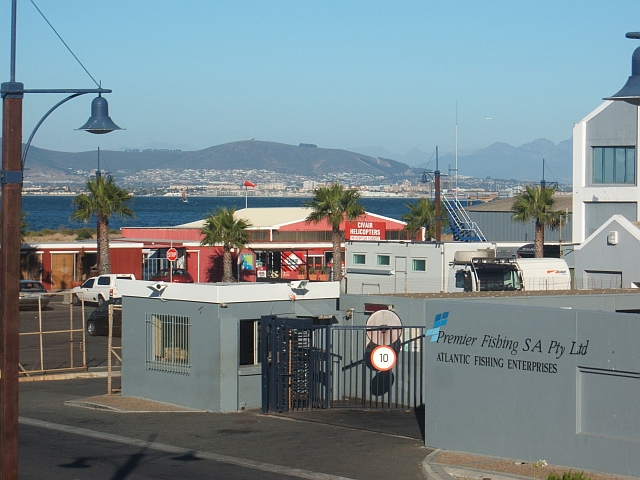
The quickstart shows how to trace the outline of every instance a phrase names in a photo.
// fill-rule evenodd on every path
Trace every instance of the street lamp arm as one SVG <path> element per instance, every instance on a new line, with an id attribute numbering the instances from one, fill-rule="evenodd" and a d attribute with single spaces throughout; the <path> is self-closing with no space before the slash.
<path id="1" fill-rule="evenodd" d="M 65 98 L 56 104 L 48 111 L 45 114 L 36 125 L 26 143 L 23 151 L 22 158 L 22 169 L 24 170 L 25 163 L 28 151 L 33 138 L 39 128 L 49 115 L 60 106 L 70 100 L 86 93 L 94 93 L 92 92 L 77 92 Z"/>

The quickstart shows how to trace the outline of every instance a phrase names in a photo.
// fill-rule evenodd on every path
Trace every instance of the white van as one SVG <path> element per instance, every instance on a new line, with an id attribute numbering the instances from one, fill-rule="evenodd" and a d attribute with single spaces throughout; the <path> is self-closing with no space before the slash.
<path id="1" fill-rule="evenodd" d="M 73 305 L 80 305 L 82 302 L 96 304 L 100 305 L 111 298 L 117 298 L 121 296 L 118 292 L 115 285 L 116 280 L 135 280 L 134 274 L 107 274 L 87 279 L 81 286 L 76 287 L 71 290 Z"/>

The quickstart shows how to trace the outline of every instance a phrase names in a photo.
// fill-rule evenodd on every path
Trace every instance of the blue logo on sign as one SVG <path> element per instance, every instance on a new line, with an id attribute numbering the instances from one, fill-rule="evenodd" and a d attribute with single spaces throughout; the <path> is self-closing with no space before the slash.
<path id="1" fill-rule="evenodd" d="M 428 330 L 425 335 L 427 336 L 431 336 L 431 342 L 436 342 L 440 331 L 440 327 L 445 326 L 447 323 L 449 311 L 440 313 L 435 316 L 433 328 Z"/>

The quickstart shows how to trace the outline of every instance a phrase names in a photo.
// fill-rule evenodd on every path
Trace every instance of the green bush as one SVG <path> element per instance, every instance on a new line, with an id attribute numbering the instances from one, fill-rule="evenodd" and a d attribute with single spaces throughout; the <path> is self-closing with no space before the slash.
<path id="1" fill-rule="evenodd" d="M 570 472 L 565 472 L 560 476 L 554 473 L 550 473 L 546 478 L 546 480 L 590 480 L 590 477 L 585 476 L 584 472 L 578 472 L 568 471 Z"/>
<path id="2" fill-rule="evenodd" d="M 76 240 L 84 240 L 91 239 L 93 235 L 93 230 L 88 228 L 82 228 L 77 230 L 77 236 Z"/>

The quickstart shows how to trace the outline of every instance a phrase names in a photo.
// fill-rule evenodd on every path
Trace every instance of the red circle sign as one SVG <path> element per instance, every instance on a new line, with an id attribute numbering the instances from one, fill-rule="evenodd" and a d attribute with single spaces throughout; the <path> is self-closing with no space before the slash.
<path id="1" fill-rule="evenodd" d="M 372 366 L 379 371 L 386 371 L 390 370 L 394 367 L 397 358 L 396 353 L 393 348 L 387 345 L 379 345 L 372 351 L 370 357 Z"/>
<path id="2" fill-rule="evenodd" d="M 176 249 L 172 247 L 167 250 L 166 257 L 168 260 L 173 262 L 173 261 L 177 260 L 178 256 L 178 253 Z"/>

